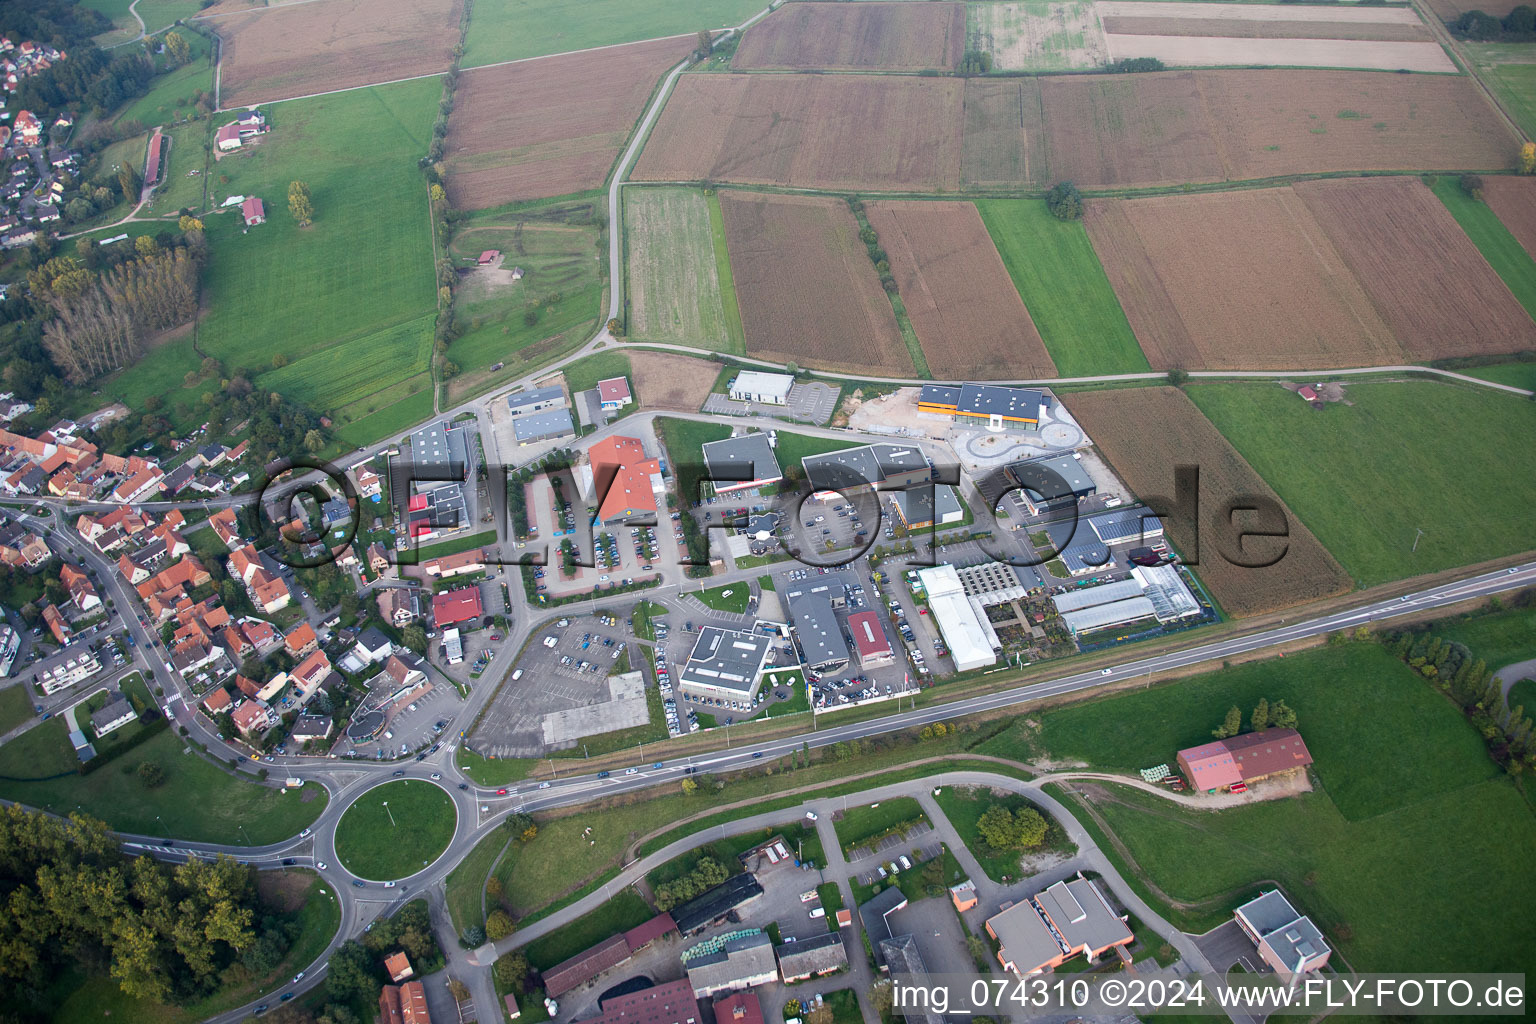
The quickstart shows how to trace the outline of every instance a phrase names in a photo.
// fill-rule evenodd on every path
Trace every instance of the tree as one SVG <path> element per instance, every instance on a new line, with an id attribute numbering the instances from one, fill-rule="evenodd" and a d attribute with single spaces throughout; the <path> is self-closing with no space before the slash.
<path id="1" fill-rule="evenodd" d="M 434 207 L 441 209 L 447 202 L 446 189 L 440 184 L 435 183 L 430 186 L 429 192 L 430 200 Z"/>
<path id="2" fill-rule="evenodd" d="M 1239 708 L 1234 705 L 1227 711 L 1222 725 L 1212 733 L 1215 738 L 1223 739 L 1235 736 L 1241 731 L 1242 721 L 1242 714 Z"/>
<path id="3" fill-rule="evenodd" d="M 1294 710 L 1290 709 L 1283 700 L 1274 703 L 1270 709 L 1270 724 L 1278 728 L 1297 729 L 1297 716 Z"/>
<path id="4" fill-rule="evenodd" d="M 356 940 L 347 940 L 332 956 L 329 962 L 327 984 L 329 994 L 339 1001 L 345 1002 L 362 1001 L 371 1003 L 377 998 L 381 985 L 375 974 L 375 959 L 368 949 Z"/>
<path id="5" fill-rule="evenodd" d="M 165 50 L 177 67 L 187 64 L 191 59 L 191 50 L 187 41 L 179 32 L 173 31 L 167 34 L 164 39 Z"/>
<path id="6" fill-rule="evenodd" d="M 178 224 L 179 230 L 184 234 L 191 232 L 200 232 L 204 230 L 204 223 L 199 219 L 188 215 L 184 215 L 180 217 Z"/>
<path id="7" fill-rule="evenodd" d="M 1528 142 L 1522 145 L 1519 160 L 1519 170 L 1521 174 L 1526 175 L 1536 174 L 1536 143 Z"/>
<path id="8" fill-rule="evenodd" d="M 514 930 L 515 926 L 510 916 L 505 910 L 496 909 L 487 917 L 485 931 L 487 938 L 491 941 L 498 941 L 510 935 Z"/>
<path id="9" fill-rule="evenodd" d="M 1462 174 L 1459 179 L 1459 187 L 1463 194 L 1475 201 L 1482 202 L 1484 198 L 1484 185 L 1481 176 L 1474 174 Z"/>
<path id="10" fill-rule="evenodd" d="M 163 770 L 157 762 L 145 761 L 138 765 L 136 773 L 142 786 L 147 789 L 157 788 L 164 783 L 164 775 Z"/>
<path id="11" fill-rule="evenodd" d="M 309 186 L 304 181 L 292 181 L 289 186 L 288 195 L 289 208 L 292 215 L 301 227 L 308 227 L 312 222 L 314 213 L 311 194 Z"/>
<path id="12" fill-rule="evenodd" d="M 693 795 L 698 789 L 697 783 L 692 778 L 684 778 L 681 783 L 681 792 L 685 795 Z"/>
<path id="13" fill-rule="evenodd" d="M 117 176 L 124 200 L 133 203 L 137 203 L 142 187 L 142 179 L 136 167 L 127 160 L 119 165 Z"/>
<path id="14" fill-rule="evenodd" d="M 1250 730 L 1257 732 L 1268 727 L 1270 716 L 1270 706 L 1268 700 L 1261 697 L 1250 716 Z"/>
<path id="15" fill-rule="evenodd" d="M 1050 213 L 1059 220 L 1068 221 L 1080 219 L 1083 212 L 1083 205 L 1081 193 L 1071 181 L 1063 181 L 1053 186 L 1046 195 L 1046 204 Z"/>
<path id="16" fill-rule="evenodd" d="M 525 989 L 529 966 L 525 953 L 520 950 L 515 950 L 498 958 L 494 965 L 493 972 L 496 982 L 518 994 L 522 994 Z"/>
<path id="17" fill-rule="evenodd" d="M 402 642 L 409 649 L 419 655 L 424 655 L 427 649 L 427 641 L 424 628 L 416 623 L 405 627 L 402 631 Z"/>
<path id="18" fill-rule="evenodd" d="M 997 850 L 1021 849 L 1039 846 L 1044 841 L 1048 826 L 1042 815 L 1031 807 L 1021 807 L 1016 813 L 1003 805 L 993 805 L 983 812 L 977 823 L 977 832 L 989 846 Z"/>
<path id="19" fill-rule="evenodd" d="M 471 925 L 465 928 L 461 936 L 461 941 L 466 947 L 473 948 L 480 946 L 486 941 L 486 935 L 484 929 L 478 926 Z"/>
<path id="20" fill-rule="evenodd" d="M 325 438 L 319 429 L 312 429 L 305 433 L 303 444 L 306 450 L 312 454 L 318 453 L 324 449 L 326 445 Z"/>
<path id="21" fill-rule="evenodd" d="M 712 50 L 712 33 L 707 29 L 701 29 L 697 31 L 695 53 L 698 59 L 703 59 L 709 56 Z"/>

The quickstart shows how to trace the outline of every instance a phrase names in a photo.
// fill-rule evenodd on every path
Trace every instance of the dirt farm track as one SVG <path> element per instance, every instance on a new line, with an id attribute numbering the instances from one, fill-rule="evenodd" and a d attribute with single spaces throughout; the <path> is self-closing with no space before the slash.
<path id="1" fill-rule="evenodd" d="M 219 34 L 223 48 L 220 62 L 221 102 L 227 106 L 244 105 L 378 83 L 448 70 L 457 41 L 462 0 L 318 0 L 308 3 L 259 8 L 205 22 Z M 413 40 L 409 48 L 401 47 L 401 39 Z"/>

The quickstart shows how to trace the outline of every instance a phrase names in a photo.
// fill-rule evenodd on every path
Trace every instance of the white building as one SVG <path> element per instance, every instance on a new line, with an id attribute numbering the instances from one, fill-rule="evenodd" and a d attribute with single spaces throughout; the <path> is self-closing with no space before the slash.
<path id="1" fill-rule="evenodd" d="M 946 564 L 923 569 L 918 574 L 926 591 L 932 616 L 940 631 L 955 663 L 958 672 L 995 665 L 1002 645 L 984 612 L 984 607 L 978 598 L 969 597 L 956 569 Z"/>
<path id="2" fill-rule="evenodd" d="M 101 670 L 101 666 L 95 655 L 82 644 L 64 648 L 65 658 L 39 673 L 38 678 L 39 685 L 45 695 L 50 695 L 90 677 Z"/>
<path id="3" fill-rule="evenodd" d="M 732 400 L 746 402 L 756 402 L 768 404 L 785 405 L 794 382 L 793 376 L 786 374 L 769 373 L 758 371 L 744 370 L 739 373 L 730 386 L 729 396 Z"/>

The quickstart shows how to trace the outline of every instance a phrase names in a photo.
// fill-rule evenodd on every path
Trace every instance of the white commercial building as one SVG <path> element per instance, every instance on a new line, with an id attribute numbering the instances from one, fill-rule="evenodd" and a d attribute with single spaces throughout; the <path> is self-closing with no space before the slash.
<path id="1" fill-rule="evenodd" d="M 920 570 L 919 575 L 926 592 L 931 612 L 959 672 L 990 666 L 997 662 L 997 653 L 1001 645 L 980 601 L 967 595 L 956 569 L 950 565 L 940 565 Z"/>
<path id="2" fill-rule="evenodd" d="M 788 396 L 794 382 L 793 375 L 770 373 L 758 371 L 744 370 L 739 373 L 730 386 L 729 395 L 731 400 L 781 405 L 787 404 Z"/>

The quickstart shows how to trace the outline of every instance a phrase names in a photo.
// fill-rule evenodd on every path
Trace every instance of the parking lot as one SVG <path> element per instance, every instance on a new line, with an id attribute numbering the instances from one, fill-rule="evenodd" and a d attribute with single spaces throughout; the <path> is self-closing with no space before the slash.
<path id="1" fill-rule="evenodd" d="M 613 587 L 658 575 L 655 567 L 677 561 L 679 548 L 671 530 L 647 526 L 606 526 L 594 531 L 590 525 L 592 511 L 587 503 L 576 496 L 573 482 L 567 477 L 561 491 L 564 500 L 558 502 L 549 478 L 538 478 L 529 484 L 529 516 L 547 548 L 546 564 L 535 571 L 538 591 L 554 598 L 593 591 L 594 587 Z M 569 538 L 579 561 L 594 565 L 578 565 L 573 575 L 567 577 L 562 568 L 561 543 Z"/>
<path id="2" fill-rule="evenodd" d="M 451 684 L 437 677 L 431 690 L 400 708 L 374 740 L 353 744 L 342 731 L 338 744 L 331 751 L 339 756 L 387 760 L 426 750 L 457 733 L 456 719 L 463 706 L 463 700 Z M 386 685 L 387 676 L 379 676 L 374 678 L 377 685 Z"/>
<path id="3" fill-rule="evenodd" d="M 638 668 L 643 655 L 624 614 L 601 615 L 574 615 L 548 619 L 533 630 L 531 640 L 488 705 L 467 743 L 478 753 L 499 756 L 538 756 L 552 748 L 546 729 L 546 715 L 580 709 L 584 720 L 579 730 L 563 723 L 557 731 L 553 748 L 569 747 L 577 743 L 576 732 L 586 736 L 644 723 L 643 692 L 636 722 L 634 701 L 622 695 L 614 701 L 608 677 L 629 657 L 631 666 Z"/>

